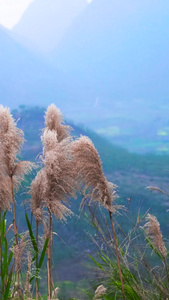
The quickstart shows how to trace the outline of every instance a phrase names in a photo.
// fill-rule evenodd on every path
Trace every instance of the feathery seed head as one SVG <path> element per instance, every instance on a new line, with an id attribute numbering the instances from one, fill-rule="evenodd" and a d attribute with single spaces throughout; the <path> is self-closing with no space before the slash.
<path id="1" fill-rule="evenodd" d="M 21 183 L 24 179 L 26 174 L 28 174 L 33 170 L 31 169 L 35 168 L 35 164 L 29 161 L 20 161 L 16 163 L 13 171 L 14 186 L 16 190 L 18 189 L 21 184 Z"/>
<path id="2" fill-rule="evenodd" d="M 21 145 L 22 145 L 24 141 L 24 137 L 23 132 L 22 130 L 16 127 L 16 123 L 10 113 L 9 109 L 5 108 L 1 105 L 0 106 L 0 154 L 1 152 L 0 160 L 0 164 L 4 171 L 10 176 L 12 176 L 15 165 L 16 159 L 17 154 L 20 152 Z"/>
<path id="3" fill-rule="evenodd" d="M 107 289 L 102 285 L 98 286 L 98 287 L 95 292 L 95 296 L 94 296 L 93 300 L 99 300 L 101 296 L 103 296 L 106 292 Z"/>
<path id="4" fill-rule="evenodd" d="M 12 194 L 11 185 L 11 181 L 9 176 L 4 176 L 1 172 L 0 175 L 0 210 L 7 211 L 5 210 L 10 210 L 10 204 L 12 201 Z"/>
<path id="5" fill-rule="evenodd" d="M 45 156 L 47 152 L 56 148 L 58 143 L 57 136 L 57 132 L 49 130 L 48 128 L 45 128 L 41 137 L 41 138 L 43 145 L 43 155 Z"/>
<path id="6" fill-rule="evenodd" d="M 51 211 L 54 214 L 60 219 L 63 218 L 63 214 L 67 215 L 67 212 L 70 212 L 66 206 L 65 209 L 63 203 L 61 202 L 68 203 L 68 198 L 71 196 L 75 197 L 75 174 L 72 160 L 70 159 L 69 155 L 66 150 L 66 147 L 63 146 L 62 142 L 60 142 L 55 149 L 47 152 L 44 161 L 44 170 L 46 175 L 47 181 L 46 191 L 45 196 L 45 202 L 47 206 Z"/>
<path id="7" fill-rule="evenodd" d="M 44 167 L 37 175 L 31 186 L 31 193 L 32 197 L 31 204 L 31 208 L 37 220 L 41 218 L 41 211 L 40 207 L 46 206 L 50 212 L 54 214 L 58 219 L 65 219 L 65 216 L 70 215 L 71 211 L 63 203 L 68 203 L 68 199 L 71 196 L 76 197 L 75 190 L 75 170 L 71 154 L 71 146 L 70 148 L 71 138 L 69 137 L 65 138 L 59 142 L 57 139 L 57 132 L 48 128 L 45 128 L 42 135 L 42 141 L 44 146 L 42 159 L 43 161 Z"/>
<path id="8" fill-rule="evenodd" d="M 44 200 L 46 205 L 51 212 L 57 216 L 57 218 L 61 219 L 71 211 L 60 202 L 64 202 L 67 203 L 70 196 L 75 197 L 75 170 L 71 154 L 71 148 L 70 146 L 71 140 L 70 136 L 58 142 L 56 132 L 45 128 L 43 134 L 42 139 L 44 146 L 44 157 L 43 155 L 44 170 L 47 182 L 46 186 L 46 190 L 44 196 Z"/>
<path id="9" fill-rule="evenodd" d="M 42 221 L 43 217 L 43 213 L 42 208 L 45 196 L 46 189 L 47 185 L 47 180 L 46 175 L 43 168 L 37 174 L 34 180 L 32 181 L 30 190 L 31 198 L 31 210 L 35 216 L 36 220 L 38 221 Z"/>
<path id="10" fill-rule="evenodd" d="M 13 177 L 14 188 L 18 188 L 21 182 L 24 179 L 24 175 L 28 173 L 32 169 L 33 165 L 31 162 L 25 161 L 18 162 L 17 155 L 20 151 L 20 149 L 24 141 L 24 135 L 22 130 L 16 127 L 17 125 L 12 116 L 9 109 L 4 107 L 0 104 L 0 167 L 1 171 L 0 178 L 0 205 L 1 209 L 5 210 L 10 208 L 10 202 L 12 202 L 12 184 L 11 180 Z"/>
<path id="11" fill-rule="evenodd" d="M 164 258 L 166 257 L 167 253 L 167 252 L 163 239 L 160 229 L 160 225 L 156 217 L 150 214 L 148 214 L 146 218 L 148 222 L 144 225 L 145 232 L 146 234 L 151 240 L 154 246 L 161 254 Z"/>
<path id="12" fill-rule="evenodd" d="M 42 159 L 44 167 L 37 175 L 31 186 L 31 196 L 32 194 L 31 207 L 32 211 L 35 215 L 36 219 L 41 219 L 41 207 L 46 206 L 50 212 L 54 214 L 58 219 L 65 219 L 65 215 L 66 216 L 72 213 L 63 203 L 68 203 L 68 198 L 71 196 L 76 197 L 75 190 L 75 170 L 71 152 L 71 146 L 72 139 L 69 134 L 70 128 L 62 124 L 63 122 L 62 116 L 60 112 L 53 103 L 48 108 L 45 117 L 45 123 L 46 127 L 43 131 L 41 139 L 43 144 L 43 154 Z"/>
<path id="13" fill-rule="evenodd" d="M 6 107 L 2 107 L 4 106 L 0 105 L 0 130 L 1 134 L 5 134 L 8 131 L 9 125 L 11 122 L 12 117 L 10 113 L 10 110 Z"/>
<path id="14" fill-rule="evenodd" d="M 25 259 L 25 253 L 26 255 L 25 251 L 27 246 L 28 241 L 26 239 L 28 235 L 28 232 L 26 232 L 18 243 L 17 245 L 14 245 L 12 251 L 13 249 L 14 256 L 16 263 L 16 271 L 20 271 L 21 264 Z"/>
<path id="15" fill-rule="evenodd" d="M 45 119 L 45 124 L 46 128 L 52 131 L 53 131 L 57 132 L 57 136 L 58 142 L 62 141 L 64 139 L 69 136 L 70 130 L 71 130 L 70 126 L 64 125 L 64 123 L 62 115 L 59 109 L 53 104 L 51 104 L 48 108 L 46 112 Z"/>
<path id="16" fill-rule="evenodd" d="M 99 155 L 92 142 L 88 137 L 82 136 L 72 144 L 72 151 L 74 159 L 74 162 L 76 166 L 77 176 L 85 183 L 84 189 L 84 193 L 88 192 L 89 197 L 94 201 L 98 201 L 99 205 L 104 205 L 107 209 L 113 212 L 115 211 L 115 206 L 111 205 L 117 196 L 115 190 L 115 185 L 108 182 L 103 173 L 102 168 L 101 162 L 99 156 Z"/>
<path id="17" fill-rule="evenodd" d="M 57 297 L 60 289 L 57 287 L 52 291 L 52 299 L 57 299 L 55 300 L 59 299 Z"/>

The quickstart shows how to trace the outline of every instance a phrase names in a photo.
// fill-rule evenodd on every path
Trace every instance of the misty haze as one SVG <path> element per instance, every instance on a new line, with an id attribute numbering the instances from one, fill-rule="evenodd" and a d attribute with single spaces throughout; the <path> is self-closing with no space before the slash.
<path id="1" fill-rule="evenodd" d="M 3 299 L 55 299 L 160 299 L 169 299 L 168 235 L 169 225 L 166 221 L 168 216 L 169 138 L 169 2 L 165 0 L 42 0 L 12 1 L 0 0 L 0 163 L 1 167 L 0 176 L 0 230 L 1 234 L 0 255 L 0 292 Z M 24 257 L 24 265 L 17 261 L 17 253 L 16 248 L 25 244 L 30 246 L 31 265 L 25 262 L 29 257 Z M 144 282 L 144 274 L 151 280 Z M 24 135 L 25 140 L 19 141 L 20 136 Z M 152 271 L 158 265 L 155 275 Z M 141 257 L 140 253 L 144 253 L 146 258 Z M 133 246 L 131 240 L 137 240 Z"/>

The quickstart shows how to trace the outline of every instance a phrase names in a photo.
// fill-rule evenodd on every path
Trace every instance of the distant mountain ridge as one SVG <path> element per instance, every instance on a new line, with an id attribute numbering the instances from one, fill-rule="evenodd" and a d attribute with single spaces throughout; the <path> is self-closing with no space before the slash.
<path id="1" fill-rule="evenodd" d="M 42 21 L 36 25 L 39 31 L 43 22 L 46 32 L 41 30 L 42 36 L 38 35 L 38 31 L 34 30 L 34 38 L 43 38 L 49 34 L 55 39 L 56 23 L 51 23 L 47 29 L 45 18 L 45 13 L 49 16 L 52 12 L 55 17 L 55 10 L 57 5 L 68 8 L 75 6 L 76 17 L 71 15 L 71 21 L 66 29 L 62 38 L 56 48 L 49 53 L 48 57 L 44 58 L 42 52 L 30 53 L 26 47 L 21 47 L 13 38 L 11 42 L 5 42 L 5 38 L 1 36 L 0 55 L 1 59 L 0 96 L 2 102 L 14 108 L 23 103 L 33 105 L 41 105 L 46 106 L 52 102 L 56 103 L 66 115 L 77 122 L 82 123 L 99 132 L 104 132 L 111 136 L 120 129 L 122 134 L 128 123 L 137 125 L 131 125 L 131 131 L 139 126 L 145 128 L 150 124 L 154 124 L 158 118 L 168 120 L 169 70 L 169 62 L 168 58 L 169 48 L 169 1 L 147 0 L 139 1 L 131 0 L 127 1 L 123 0 L 116 1 L 106 0 L 93 0 L 91 4 L 83 7 L 84 2 L 75 0 L 54 1 L 35 0 L 24 15 L 18 27 L 22 27 L 23 22 L 28 25 L 25 36 L 33 30 L 35 19 Z M 124 124 L 120 127 L 117 120 L 124 120 Z"/>
<path id="2" fill-rule="evenodd" d="M 0 70 L 1 68 L 0 77 L 0 103 L 11 108 L 16 108 L 23 103 L 26 105 L 37 105 L 46 106 L 52 102 L 56 102 L 59 107 L 66 113 L 73 107 L 75 107 L 77 102 L 80 97 L 74 86 L 73 80 L 63 72 L 51 66 L 47 61 L 43 60 L 36 54 L 31 52 L 14 40 L 11 36 L 9 31 L 0 26 Z"/>
<path id="3" fill-rule="evenodd" d="M 83 127 L 80 125 L 75 125 L 72 120 L 65 120 L 66 124 L 68 124 L 73 129 L 71 133 L 75 138 L 81 135 L 88 136 L 93 142 L 95 146 L 98 151 L 102 161 L 105 172 L 110 173 L 116 171 L 122 171 L 127 172 L 132 170 L 133 173 L 143 173 L 149 176 L 158 176 L 160 172 L 161 177 L 166 177 L 168 173 L 169 157 L 168 155 L 159 156 L 152 154 L 140 155 L 135 153 L 131 153 L 124 148 L 116 145 L 112 143 L 103 137 L 88 128 Z M 42 152 L 42 144 L 40 138 L 41 132 L 45 125 L 44 122 L 44 118 L 45 108 L 36 106 L 31 108 L 24 106 L 20 106 L 20 110 L 13 110 L 12 114 L 17 121 L 18 119 L 18 127 L 22 129 L 25 135 L 26 142 L 24 146 L 22 154 L 25 160 L 35 160 L 38 154 Z"/>
<path id="4" fill-rule="evenodd" d="M 57 46 L 63 37 L 66 31 L 69 27 L 74 19 L 80 12 L 84 10 L 87 5 L 88 5 L 86 0 L 47 0 L 49 1 L 41 0 L 36 0 L 31 3 L 29 7 L 21 18 L 20 22 L 13 27 L 13 33 L 17 34 L 19 39 L 26 45 L 30 48 L 37 49 L 43 53 L 47 53 Z"/>
<path id="5" fill-rule="evenodd" d="M 83 89 L 89 88 L 96 97 L 101 97 L 110 103 L 114 101 L 127 100 L 131 102 L 135 99 L 142 99 L 146 102 L 168 101 L 169 86 L 167 83 L 169 79 L 169 62 L 168 58 L 169 48 L 169 2 L 165 1 L 132 1 L 123 1 L 99 0 L 94 2 L 83 11 L 70 28 L 58 47 L 53 52 L 53 62 L 58 67 L 66 72 L 70 72 L 76 79 L 83 82 Z"/>
<path id="6" fill-rule="evenodd" d="M 123 0 L 116 1 L 112 0 L 93 0 L 91 4 L 80 10 L 76 10 L 77 14 L 72 20 L 64 32 L 63 36 L 58 45 L 48 56 L 48 62 L 52 66 L 63 71 L 66 76 L 73 82 L 73 90 L 77 92 L 74 106 L 70 100 L 71 112 L 71 118 L 80 120 L 86 124 L 90 121 L 90 127 L 97 128 L 94 123 L 117 117 L 129 119 L 139 120 L 141 115 L 145 122 L 156 119 L 157 113 L 161 111 L 161 105 L 168 103 L 169 87 L 169 62 L 168 58 L 169 48 L 169 2 L 165 0 L 161 1 L 155 0 L 147 0 L 139 1 L 131 0 L 127 1 Z M 34 39 L 46 38 L 47 34 L 55 40 L 54 30 L 57 30 L 57 23 L 50 23 L 51 31 L 45 22 L 45 14 L 44 10 L 45 4 L 47 9 L 46 14 L 51 14 L 51 7 L 54 11 L 54 6 L 50 6 L 41 0 L 37 0 L 32 3 L 20 22 L 14 29 L 14 33 L 19 28 L 26 37 L 31 34 L 35 23 Z M 64 2 L 60 0 L 57 5 L 64 6 L 68 9 L 68 2 Z M 69 0 L 71 7 L 75 4 L 77 5 L 77 0 Z M 42 30 L 40 36 L 36 30 L 41 30 L 45 24 L 45 32 Z M 35 24 L 36 19 L 42 22 Z M 80 1 L 81 9 L 84 3 Z M 50 0 L 51 5 L 54 0 Z"/>

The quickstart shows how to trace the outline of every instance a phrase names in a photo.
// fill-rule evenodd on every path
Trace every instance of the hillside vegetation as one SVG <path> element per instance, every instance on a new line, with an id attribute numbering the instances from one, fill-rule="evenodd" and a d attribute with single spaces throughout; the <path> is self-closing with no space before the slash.
<path id="1" fill-rule="evenodd" d="M 20 242 L 20 247 L 24 246 L 27 238 L 24 233 L 28 227 L 31 242 L 33 247 L 32 257 L 36 262 L 36 272 L 28 280 L 36 282 L 36 290 L 40 283 L 40 292 L 44 295 L 47 291 L 44 284 L 50 277 L 50 264 L 54 283 L 61 287 L 59 299 L 70 299 L 70 297 L 78 297 L 75 299 L 96 299 L 98 283 L 103 283 L 107 286 L 98 288 L 105 294 L 104 299 L 111 299 L 115 297 L 119 299 L 148 299 L 151 294 L 151 299 L 160 299 L 157 297 L 168 295 L 167 282 L 168 271 L 167 260 L 167 251 L 161 239 L 162 249 L 157 243 L 151 228 L 151 223 L 157 225 L 160 237 L 160 230 L 157 219 L 153 215 L 157 217 L 160 223 L 163 234 L 167 234 L 169 228 L 164 217 L 168 208 L 168 198 L 167 193 L 153 194 L 146 190 L 146 186 L 157 186 L 167 192 L 168 170 L 169 160 L 168 156 L 144 155 L 133 154 L 124 149 L 112 144 L 89 129 L 83 128 L 68 122 L 73 129 L 72 134 L 77 141 L 74 145 L 79 156 L 82 151 L 80 161 L 80 170 L 84 170 L 83 161 L 90 162 L 89 156 L 84 156 L 90 144 L 97 149 L 102 161 L 104 172 L 108 180 L 119 186 L 117 190 L 113 184 L 113 200 L 118 195 L 116 202 L 119 206 L 113 206 L 118 213 L 114 220 L 116 234 L 113 238 L 115 243 L 117 237 L 117 244 L 113 244 L 109 226 L 113 224 L 111 217 L 112 212 L 105 196 L 105 200 L 95 191 L 91 191 L 91 199 L 95 199 L 106 208 L 99 207 L 90 201 L 86 203 L 83 213 L 78 211 L 83 197 L 80 193 L 75 201 L 70 197 L 71 210 L 75 213 L 72 217 L 67 219 L 66 223 L 59 222 L 60 214 L 58 219 L 53 219 L 52 260 L 49 249 L 49 234 L 41 250 L 37 251 L 38 244 L 34 237 L 37 232 L 37 224 L 31 215 L 28 203 L 30 197 L 27 192 L 32 180 L 36 182 L 37 174 L 42 174 L 40 170 L 42 165 L 48 162 L 52 157 L 45 156 L 50 149 L 51 137 L 49 141 L 44 129 L 44 109 L 39 107 L 29 108 L 21 105 L 20 109 L 12 112 L 18 127 L 24 131 L 26 140 L 19 159 L 36 162 L 40 167 L 27 176 L 16 196 L 16 220 L 10 212 L 1 214 L 1 242 L 2 248 L 1 267 L 1 290 L 6 296 L 13 279 L 10 269 L 10 262 L 14 253 L 16 259 L 16 252 L 8 248 L 7 232 L 12 239 L 11 224 L 14 218 L 14 233 L 19 227 L 19 235 L 15 234 L 13 247 L 18 246 L 17 235 Z M 92 180 L 88 178 L 87 184 L 83 192 L 90 193 L 90 185 L 94 186 L 96 182 L 100 180 L 99 174 L 100 170 L 96 168 L 96 173 Z M 20 289 L 19 285 L 20 277 L 20 269 L 16 270 L 17 279 L 16 288 L 11 289 L 18 295 Z M 160 257 L 160 261 L 157 273 L 151 272 L 151 265 L 156 265 Z M 47 264 L 47 271 L 42 261 L 46 262 L 45 251 L 52 262 Z M 145 268 L 150 281 L 144 282 L 144 267 Z M 154 259 L 150 255 L 150 248 L 157 255 Z M 28 276 L 29 272 L 23 267 L 23 276 Z M 66 168 L 66 176 L 70 173 L 75 170 Z M 96 265 L 97 269 L 90 269 L 93 261 Z M 92 141 L 87 138 L 76 138 L 81 135 L 88 136 Z M 42 226 L 39 227 L 39 236 L 43 233 Z M 50 216 L 50 206 L 45 214 Z M 12 171 L 18 176 L 21 171 Z M 35 219 L 40 213 L 35 210 Z M 68 191 L 73 197 L 73 191 L 69 190 L 67 185 Z M 35 197 L 40 197 L 40 189 Z M 146 236 L 147 245 L 146 246 L 143 231 Z M 110 222 L 108 218 L 107 209 L 110 214 Z M 43 149 L 41 143 L 40 137 L 42 135 Z M 85 179 L 91 173 L 87 171 Z M 118 255 L 118 250 L 120 254 L 120 266 Z M 62 151 L 58 152 L 62 159 Z M 144 251 L 145 256 L 142 256 L 142 248 Z M 16 177 L 18 181 L 23 177 Z M 163 276 L 159 275 L 161 269 Z M 48 280 L 48 293 L 50 284 Z M 82 142 L 82 147 L 77 144 Z M 95 163 L 100 169 L 100 164 Z M 52 228 L 48 224 L 48 230 Z M 38 267 L 40 270 L 40 282 Z M 92 295 L 96 289 L 95 296 Z M 0 143 L 3 145 L 3 138 Z M 7 225 L 4 219 L 7 218 Z M 6 226 L 9 226 L 9 233 Z M 148 254 L 148 261 L 145 259 Z M 49 192 L 53 189 L 49 187 Z M 27 295 L 31 292 L 27 290 Z M 7 195 L 0 193 L 5 197 Z M 23 214 L 25 209 L 27 213 Z M 144 227 L 146 221 L 147 227 Z M 5 284 L 4 277 L 7 280 Z M 95 168 L 93 164 L 93 172 Z"/>

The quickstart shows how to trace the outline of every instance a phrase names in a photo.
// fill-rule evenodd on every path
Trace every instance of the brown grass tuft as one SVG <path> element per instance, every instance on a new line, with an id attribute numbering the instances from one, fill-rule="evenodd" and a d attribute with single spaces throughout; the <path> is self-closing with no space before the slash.
<path id="1" fill-rule="evenodd" d="M 45 124 L 46 128 L 52 131 L 53 131 L 57 132 L 57 136 L 58 142 L 62 141 L 64 139 L 69 136 L 70 130 L 71 132 L 71 127 L 67 125 L 64 124 L 64 121 L 61 113 L 59 109 L 53 104 L 51 104 L 48 108 L 45 117 Z"/>
<path id="2" fill-rule="evenodd" d="M 144 225 L 144 227 L 146 234 L 151 240 L 155 248 L 160 252 L 164 259 L 167 255 L 167 252 L 163 239 L 160 229 L 160 225 L 156 217 L 150 214 L 148 214 L 146 218 L 148 222 Z"/>
<path id="3" fill-rule="evenodd" d="M 101 295 L 102 297 L 106 292 L 107 289 L 102 285 L 98 286 L 98 287 L 95 292 L 95 296 L 94 296 L 93 300 L 97 300 L 101 299 Z"/>
<path id="4" fill-rule="evenodd" d="M 17 125 L 12 116 L 10 113 L 9 109 L 5 108 L 1 105 L 0 106 L 0 154 L 1 152 L 0 161 L 0 166 L 3 171 L 11 177 L 13 174 L 17 160 L 16 156 L 20 153 L 20 150 L 22 145 L 24 141 L 24 135 L 22 130 L 16 127 L 16 125 Z"/>
<path id="5" fill-rule="evenodd" d="M 84 183 L 83 194 L 85 195 L 84 200 L 89 197 L 92 201 L 96 201 L 110 211 L 115 212 L 115 206 L 113 206 L 113 202 L 117 197 L 115 190 L 117 186 L 112 183 L 108 182 L 103 173 L 100 159 L 99 155 L 92 142 L 88 137 L 82 136 L 72 144 L 72 151 L 77 172 L 77 177 Z"/>

